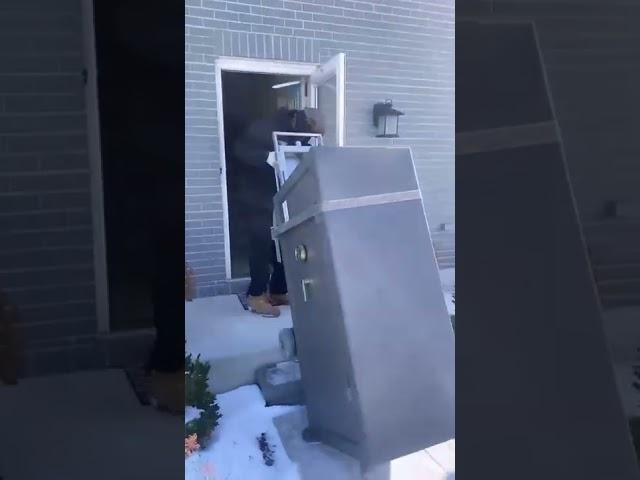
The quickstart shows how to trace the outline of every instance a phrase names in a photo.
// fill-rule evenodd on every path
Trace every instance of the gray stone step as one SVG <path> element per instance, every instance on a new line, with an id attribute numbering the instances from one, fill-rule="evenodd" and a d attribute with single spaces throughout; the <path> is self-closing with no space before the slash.
<path id="1" fill-rule="evenodd" d="M 640 293 L 634 294 L 608 294 L 604 293 L 606 294 L 601 294 L 600 298 L 603 308 L 608 309 L 624 307 L 635 306 L 640 306 Z"/>

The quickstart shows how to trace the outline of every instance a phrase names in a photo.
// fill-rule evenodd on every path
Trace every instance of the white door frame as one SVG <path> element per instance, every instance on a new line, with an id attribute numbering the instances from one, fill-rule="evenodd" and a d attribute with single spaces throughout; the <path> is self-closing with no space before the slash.
<path id="1" fill-rule="evenodd" d="M 318 92 L 317 85 L 334 76 L 336 77 L 336 98 L 338 99 L 336 107 L 336 126 L 337 130 L 336 141 L 337 146 L 344 146 L 345 124 L 345 95 L 346 57 L 344 53 L 339 53 L 333 57 L 326 63 L 319 66 L 310 79 L 312 104 L 316 107 L 318 101 L 317 96 Z"/>
<path id="2" fill-rule="evenodd" d="M 103 191 L 102 162 L 101 153 L 97 74 L 94 17 L 93 0 L 82 0 L 82 18 L 84 66 L 86 70 L 85 105 L 87 117 L 87 139 L 91 188 L 91 199 L 95 293 L 97 328 L 97 333 L 108 333 L 110 329 L 109 315 L 108 286 Z"/>
<path id="3" fill-rule="evenodd" d="M 227 181 L 225 149 L 222 79 L 222 71 L 228 71 L 250 73 L 275 74 L 298 76 L 310 76 L 318 70 L 319 64 L 245 58 L 231 57 L 219 57 L 215 63 L 215 73 L 218 127 L 220 166 L 224 230 L 225 273 L 228 280 L 232 279 L 231 264 L 229 217 L 229 208 L 227 194 Z M 315 94 L 310 91 L 310 98 L 315 100 Z"/>

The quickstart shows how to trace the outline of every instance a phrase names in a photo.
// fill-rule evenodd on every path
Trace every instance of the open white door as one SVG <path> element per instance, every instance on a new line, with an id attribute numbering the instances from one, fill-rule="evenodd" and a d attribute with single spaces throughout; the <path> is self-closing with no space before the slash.
<path id="1" fill-rule="evenodd" d="M 315 72 L 311 74 L 309 81 L 312 90 L 313 106 L 320 111 L 324 127 L 324 145 L 333 146 L 344 146 L 345 116 L 345 75 L 346 65 L 344 52 L 333 57 L 326 63 L 318 67 Z"/>

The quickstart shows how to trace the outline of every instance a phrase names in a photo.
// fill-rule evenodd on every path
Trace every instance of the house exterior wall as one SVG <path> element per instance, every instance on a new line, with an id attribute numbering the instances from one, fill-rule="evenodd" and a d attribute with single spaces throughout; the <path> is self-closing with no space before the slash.
<path id="1" fill-rule="evenodd" d="M 454 31 L 455 12 L 453 0 L 386 0 L 364 1 L 329 0 L 186 0 L 185 74 L 186 168 L 185 231 L 186 257 L 195 271 L 199 296 L 229 293 L 243 287 L 242 283 L 225 281 L 224 237 L 218 130 L 214 64 L 219 56 L 245 57 L 316 63 L 323 63 L 339 52 L 346 53 L 346 145 L 398 145 L 412 148 L 436 251 L 441 266 L 452 266 L 454 262 Z M 400 139 L 377 139 L 371 118 L 373 103 L 392 98 L 395 107 L 407 114 L 400 120 Z M 439 231 L 443 223 L 446 231 Z"/>
<path id="2" fill-rule="evenodd" d="M 145 360 L 154 332 L 138 331 L 112 336 L 98 334 L 97 329 L 91 200 L 91 186 L 84 84 L 81 73 L 84 66 L 82 0 L 3 0 L 0 4 L 0 288 L 19 311 L 18 334 L 21 338 L 22 377 L 110 366 L 138 365 Z"/>
<path id="3" fill-rule="evenodd" d="M 566 160 L 602 303 L 605 308 L 640 304 L 640 227 L 638 223 L 621 222 L 617 224 L 603 219 L 606 204 L 611 201 L 640 205 L 640 177 L 638 166 L 640 155 L 640 119 L 637 113 L 640 106 L 640 66 L 638 62 L 640 39 L 640 5 L 626 0 L 588 0 L 577 2 L 570 0 L 551 0 L 535 2 L 523 2 L 519 0 L 495 0 L 491 1 L 459 0 L 456 6 L 458 16 L 496 20 L 532 20 L 538 34 L 540 49 L 562 137 Z"/>
<path id="4" fill-rule="evenodd" d="M 26 345 L 25 369 L 27 373 L 72 366 L 70 351 L 78 358 L 89 348 L 79 338 L 96 332 L 96 327 L 89 161 L 87 151 L 86 122 L 81 71 L 83 67 L 81 5 L 79 0 L 46 1 L 42 0 L 6 0 L 0 6 L 0 286 L 22 313 L 19 331 Z"/>
<path id="5" fill-rule="evenodd" d="M 637 198 L 639 194 L 637 164 L 640 153 L 640 137 L 637 133 L 640 126 L 637 113 L 640 97 L 637 86 L 640 82 L 640 66 L 637 61 L 640 32 L 637 27 L 640 16 L 640 6 L 624 0 L 589 0 L 578 2 L 570 0 L 553 0 L 530 2 L 518 0 L 458 0 L 456 7 L 458 17 L 504 20 L 514 19 L 532 21 L 538 33 L 542 57 L 555 107 L 579 211 L 584 221 L 589 222 L 601 217 L 605 202 Z"/>

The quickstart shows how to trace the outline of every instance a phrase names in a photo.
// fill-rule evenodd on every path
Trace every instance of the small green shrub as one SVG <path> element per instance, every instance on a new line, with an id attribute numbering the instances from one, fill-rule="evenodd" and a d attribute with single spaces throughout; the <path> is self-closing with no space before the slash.
<path id="1" fill-rule="evenodd" d="M 213 432 L 217 426 L 218 422 L 221 417 L 219 406 L 217 405 L 215 396 L 209 389 L 208 379 L 210 368 L 210 364 L 206 362 L 202 362 L 199 355 L 193 360 L 191 353 L 185 357 L 185 404 L 202 410 L 199 417 L 189 422 L 185 425 L 185 438 L 196 434 L 200 446 L 205 447 Z"/>

